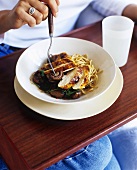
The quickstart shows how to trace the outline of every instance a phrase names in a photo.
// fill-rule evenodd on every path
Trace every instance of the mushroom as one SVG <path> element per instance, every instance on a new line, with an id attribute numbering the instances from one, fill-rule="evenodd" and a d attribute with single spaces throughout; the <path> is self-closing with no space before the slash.
<path id="1" fill-rule="evenodd" d="M 77 91 L 77 92 L 71 95 L 72 100 L 73 99 L 76 99 L 81 97 L 82 93 L 81 91 Z"/>
<path id="2" fill-rule="evenodd" d="M 61 99 L 64 97 L 64 93 L 60 90 L 51 90 L 50 93 L 50 95 L 56 98 Z"/>
<path id="3" fill-rule="evenodd" d="M 63 71 L 58 71 L 58 73 L 57 71 L 55 75 L 53 72 L 50 72 L 50 73 L 46 75 L 49 81 L 52 82 L 58 81 L 62 79 L 63 75 Z"/>
<path id="4" fill-rule="evenodd" d="M 32 79 L 34 83 L 39 84 L 43 83 L 43 79 L 41 75 L 41 72 L 39 70 L 35 72 L 33 76 L 33 79 Z"/>

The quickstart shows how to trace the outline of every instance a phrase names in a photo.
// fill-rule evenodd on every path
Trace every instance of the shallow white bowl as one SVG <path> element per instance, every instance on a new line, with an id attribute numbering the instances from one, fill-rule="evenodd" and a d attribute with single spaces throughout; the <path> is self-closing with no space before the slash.
<path id="1" fill-rule="evenodd" d="M 84 102 L 88 100 L 92 100 L 91 101 L 97 97 L 100 97 L 111 85 L 116 75 L 116 67 L 114 62 L 110 55 L 106 52 L 103 48 L 96 44 L 88 41 L 75 38 L 62 37 L 58 37 L 53 39 L 53 43 L 51 51 L 52 54 L 58 54 L 62 52 L 66 52 L 70 55 L 77 54 L 87 54 L 89 58 L 93 60 L 93 65 L 97 68 L 104 71 L 99 75 L 99 79 L 98 84 L 97 83 L 98 88 L 94 90 L 94 91 L 82 96 L 78 99 L 69 100 L 59 99 L 54 98 L 45 93 L 41 92 L 30 80 L 30 76 L 41 67 L 44 61 L 46 61 L 47 57 L 47 52 L 49 45 L 49 39 L 44 40 L 37 43 L 33 45 L 23 52 L 18 61 L 16 67 L 16 76 L 21 86 L 29 93 L 33 96 L 41 100 L 52 103 L 61 104 L 70 104 L 80 102 Z"/>

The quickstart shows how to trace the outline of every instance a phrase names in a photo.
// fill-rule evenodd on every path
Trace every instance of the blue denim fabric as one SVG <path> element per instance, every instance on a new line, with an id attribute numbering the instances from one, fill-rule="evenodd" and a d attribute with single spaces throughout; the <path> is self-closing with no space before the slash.
<path id="1" fill-rule="evenodd" d="M 10 46 L 6 44 L 3 46 L 0 44 L 0 58 L 5 56 L 13 52 L 14 52 L 14 51 L 10 49 Z"/>
<path id="2" fill-rule="evenodd" d="M 0 158 L 0 170 L 9 170 L 2 158 Z"/>
<path id="3" fill-rule="evenodd" d="M 113 149 L 113 151 L 119 163 L 122 170 L 137 170 L 137 127 L 127 128 L 123 126 L 124 127 L 121 127 L 109 134 L 109 137 L 112 143 Z"/>
<path id="4" fill-rule="evenodd" d="M 111 160 L 107 166 L 104 170 L 124 170 L 122 169 L 121 168 L 114 154 L 113 154 L 111 158 Z"/>
<path id="5" fill-rule="evenodd" d="M 46 169 L 44 170 L 120 170 L 120 169 L 119 165 L 112 152 L 112 148 L 111 143 L 108 137 L 106 136 L 104 136 L 104 137 L 92 143 L 86 147 L 71 155 L 53 165 Z"/>

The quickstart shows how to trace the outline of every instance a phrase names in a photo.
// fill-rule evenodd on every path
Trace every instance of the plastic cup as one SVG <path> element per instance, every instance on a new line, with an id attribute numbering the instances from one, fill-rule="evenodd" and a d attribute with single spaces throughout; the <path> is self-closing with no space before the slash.
<path id="1" fill-rule="evenodd" d="M 111 55 L 115 62 L 118 67 L 122 67 L 123 66 L 127 63 L 130 47 L 133 31 L 134 26 L 134 22 L 130 19 L 126 17 L 122 16 L 110 16 L 103 19 L 102 24 L 102 32 L 103 44 L 103 48 Z"/>

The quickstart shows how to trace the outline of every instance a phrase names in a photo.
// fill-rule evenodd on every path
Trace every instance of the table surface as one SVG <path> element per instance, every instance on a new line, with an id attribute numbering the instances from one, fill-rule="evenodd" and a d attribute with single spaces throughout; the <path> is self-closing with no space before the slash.
<path id="1" fill-rule="evenodd" d="M 137 41 L 137 36 L 135 31 L 132 41 L 128 62 L 125 66 L 121 68 L 124 78 L 124 87 L 122 93 L 113 105 L 105 111 L 93 117 L 87 118 L 81 120 L 69 121 L 57 120 L 45 117 L 33 111 L 25 106 L 17 97 L 14 91 L 14 86 L 13 86 L 15 74 L 15 69 L 16 63 L 23 50 L 21 50 L 10 55 L 0 59 L 0 140 L 0 152 L 10 169 L 13 170 L 17 169 L 22 170 L 41 170 L 47 167 L 71 154 L 92 142 L 107 134 L 115 129 L 137 117 L 137 72 L 137 47 L 136 49 Z M 101 21 L 99 23 L 75 30 L 67 34 L 63 35 L 64 36 L 74 37 L 88 40 L 96 43 L 101 45 Z"/>

